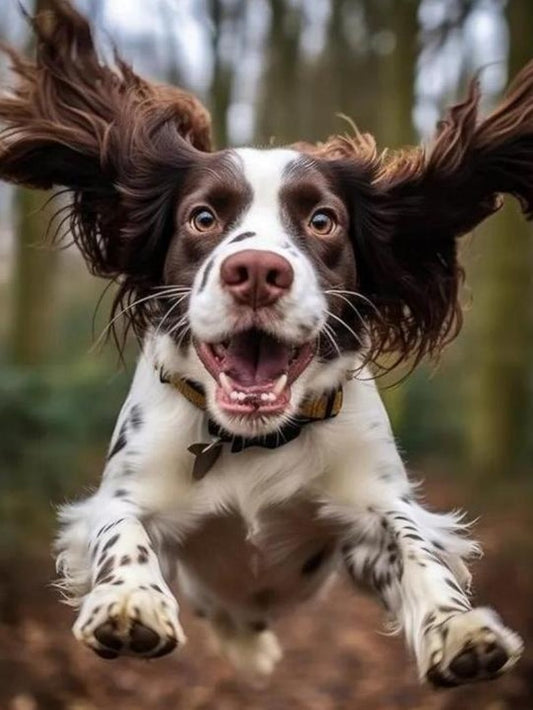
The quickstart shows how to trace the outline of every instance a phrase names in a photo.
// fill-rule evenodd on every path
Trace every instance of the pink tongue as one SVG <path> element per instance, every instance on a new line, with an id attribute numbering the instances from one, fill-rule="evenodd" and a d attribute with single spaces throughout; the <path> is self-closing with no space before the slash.
<path id="1" fill-rule="evenodd" d="M 249 386 L 268 383 L 276 379 L 288 369 L 289 359 L 289 351 L 288 347 L 266 334 L 253 329 L 239 334 L 232 337 L 231 341 L 226 353 L 222 368 L 231 378 L 242 385 Z"/>

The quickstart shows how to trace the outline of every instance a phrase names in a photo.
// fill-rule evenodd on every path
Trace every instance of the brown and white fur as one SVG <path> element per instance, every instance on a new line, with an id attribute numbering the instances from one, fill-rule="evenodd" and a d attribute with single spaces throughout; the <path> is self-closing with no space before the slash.
<path id="1" fill-rule="evenodd" d="M 185 642 L 172 582 L 211 626 L 222 653 L 248 676 L 269 675 L 282 654 L 270 624 L 279 614 L 314 595 L 336 571 L 345 570 L 354 584 L 370 590 L 383 604 L 414 652 L 420 677 L 442 687 L 491 678 L 509 669 L 521 655 L 522 643 L 490 607 L 471 607 L 466 562 L 479 551 L 458 515 L 432 513 L 416 502 L 368 364 L 382 353 L 397 352 L 399 361 L 436 353 L 459 330 L 457 239 L 496 210 L 504 191 L 518 196 L 528 216 L 533 205 L 533 67 L 525 68 L 500 109 L 482 123 L 477 122 L 478 89 L 473 85 L 466 101 L 452 109 L 430 149 L 379 155 L 370 136 L 334 137 L 323 144 L 264 150 L 251 148 L 210 152 L 208 118 L 203 108 L 186 92 L 145 82 L 119 59 L 116 72 L 98 63 L 86 21 L 64 2 L 55 1 L 54 22 L 32 21 L 38 37 L 37 68 L 10 51 L 20 83 L 15 92 L 0 99 L 0 116 L 5 122 L 0 155 L 0 178 L 36 187 L 67 186 L 73 193 L 70 228 L 93 272 L 120 282 L 114 314 L 124 311 L 143 343 L 132 387 L 117 422 L 100 487 L 91 497 L 63 508 L 57 549 L 63 589 L 80 611 L 73 628 L 76 637 L 103 657 L 164 655 Z M 193 479 L 191 444 L 209 441 L 208 417 L 234 436 L 255 437 L 282 430 L 304 400 L 343 385 L 344 406 L 336 417 L 305 425 L 297 438 L 274 449 L 253 446 L 235 454 L 227 446 L 204 479 Z M 206 392 L 207 413 L 196 407 L 171 384 L 177 376 L 196 382 Z"/>

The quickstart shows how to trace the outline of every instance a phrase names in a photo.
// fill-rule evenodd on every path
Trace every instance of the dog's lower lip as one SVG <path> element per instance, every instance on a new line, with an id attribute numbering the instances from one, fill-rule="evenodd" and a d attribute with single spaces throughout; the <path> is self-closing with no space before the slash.
<path id="1" fill-rule="evenodd" d="M 224 393 L 232 402 L 236 402 L 253 405 L 256 410 L 258 402 L 262 405 L 272 404 L 276 403 L 279 398 L 283 393 L 287 385 L 288 377 L 286 373 L 281 374 L 271 385 L 263 386 L 255 386 L 243 388 L 239 383 L 233 382 L 225 372 L 221 372 L 219 376 L 218 382 Z"/>

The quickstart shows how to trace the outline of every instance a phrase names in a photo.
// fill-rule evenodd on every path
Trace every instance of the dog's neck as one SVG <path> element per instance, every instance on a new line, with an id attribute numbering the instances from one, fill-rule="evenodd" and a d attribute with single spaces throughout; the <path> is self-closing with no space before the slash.
<path id="1" fill-rule="evenodd" d="M 205 394 L 201 385 L 191 380 L 175 375 L 168 374 L 163 368 L 159 368 L 159 378 L 162 383 L 173 388 L 193 405 L 206 413 L 209 434 L 213 439 L 209 442 L 194 442 L 187 449 L 196 457 L 193 469 L 193 477 L 198 480 L 204 477 L 216 462 L 226 443 L 231 453 L 238 453 L 250 447 L 276 449 L 296 439 L 306 425 L 333 418 L 341 411 L 343 400 L 343 390 L 341 385 L 320 395 L 307 397 L 300 407 L 296 416 L 275 432 L 251 438 L 233 435 L 226 431 L 208 415 Z"/>

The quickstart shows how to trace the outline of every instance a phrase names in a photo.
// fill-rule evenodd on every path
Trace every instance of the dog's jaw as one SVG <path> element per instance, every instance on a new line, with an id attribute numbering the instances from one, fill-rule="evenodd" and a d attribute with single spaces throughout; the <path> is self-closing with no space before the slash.
<path id="1" fill-rule="evenodd" d="M 307 342 L 299 346 L 294 346 L 290 343 L 280 341 L 257 329 L 251 329 L 232 334 L 226 341 L 214 344 L 202 342 L 195 344 L 198 356 L 217 384 L 216 397 L 219 407 L 231 416 L 266 417 L 282 414 L 290 400 L 290 389 L 293 383 L 309 364 L 313 356 L 315 347 L 314 342 Z"/>
<path id="2" fill-rule="evenodd" d="M 145 352 L 155 367 L 165 374 L 170 373 L 200 384 L 205 394 L 207 412 L 210 418 L 232 435 L 253 438 L 278 431 L 295 416 L 306 397 L 313 397 L 335 388 L 345 380 L 347 371 L 353 366 L 356 354 L 351 352 L 329 362 L 324 362 L 314 353 L 306 367 L 291 384 L 288 399 L 281 411 L 264 412 L 251 417 L 249 413 L 231 412 L 220 404 L 217 381 L 208 371 L 198 355 L 197 348 L 192 342 L 178 349 L 173 339 L 167 335 L 158 335 L 154 337 L 153 333 L 147 338 Z"/>

